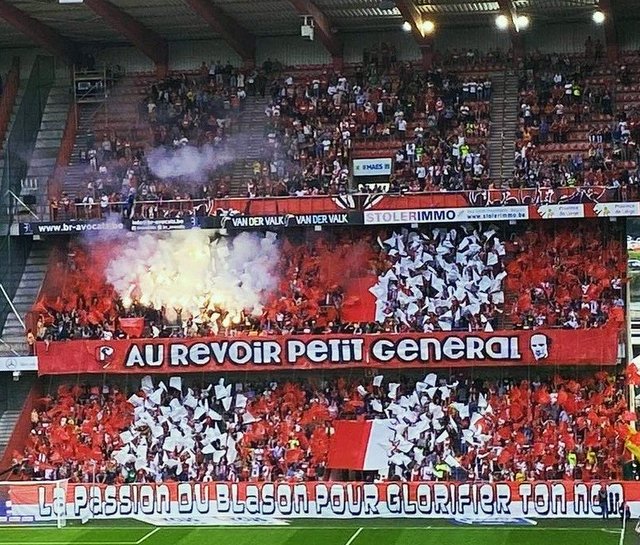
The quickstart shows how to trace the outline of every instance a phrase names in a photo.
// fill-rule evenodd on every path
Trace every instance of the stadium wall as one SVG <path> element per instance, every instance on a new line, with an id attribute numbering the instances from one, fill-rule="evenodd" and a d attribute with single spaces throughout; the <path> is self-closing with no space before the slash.
<path id="1" fill-rule="evenodd" d="M 570 53 L 583 52 L 585 39 L 590 35 L 594 39 L 600 38 L 604 42 L 603 32 L 588 21 L 572 24 L 570 33 L 564 24 L 544 24 L 533 21 L 531 31 L 526 34 L 526 48 L 531 51 Z M 259 65 L 268 58 L 279 61 L 286 65 L 307 64 L 330 64 L 331 57 L 318 40 L 312 42 L 295 35 L 257 38 L 257 61 Z M 373 47 L 383 42 L 395 44 L 398 59 L 405 61 L 418 61 L 421 57 L 420 51 L 411 35 L 398 30 L 374 32 L 347 32 L 342 34 L 344 41 L 344 60 L 348 63 L 361 62 L 363 49 Z M 228 59 L 235 65 L 241 64 L 238 55 L 223 40 L 211 40 L 177 41 L 169 43 L 170 68 L 177 70 L 198 67 L 203 60 L 209 63 L 219 59 L 224 62 Z M 441 51 L 454 49 L 465 50 L 469 48 L 485 51 L 505 48 L 507 43 L 503 34 L 495 31 L 492 25 L 470 27 L 446 26 L 439 29 L 436 38 L 436 48 Z M 133 46 L 124 44 L 100 46 L 94 43 L 88 50 L 95 49 L 96 61 L 119 65 L 130 71 L 153 71 L 153 62 Z M 19 55 L 23 66 L 30 66 L 37 55 L 45 53 L 40 48 L 6 48 L 0 55 L 0 73 L 6 73 L 13 55 Z M 620 21 L 619 30 L 622 49 L 638 48 L 640 39 L 635 31 L 636 21 Z M 58 69 L 65 69 L 64 64 L 58 63 Z"/>
<path id="2" fill-rule="evenodd" d="M 20 57 L 21 79 L 26 80 L 29 76 L 31 69 L 36 58 L 39 55 L 49 56 L 51 54 L 40 48 L 34 47 L 32 48 L 14 48 L 0 49 L 0 73 L 4 77 L 10 68 L 14 56 Z M 68 66 L 63 62 L 56 60 L 55 67 L 56 75 L 61 75 L 68 72 Z"/>
<path id="3" fill-rule="evenodd" d="M 570 27 L 571 31 L 567 31 L 567 24 L 563 23 L 551 24 L 546 21 L 534 20 L 531 24 L 530 30 L 525 34 L 525 50 L 530 52 L 538 49 L 541 53 L 583 53 L 586 39 L 591 36 L 594 41 L 598 39 L 605 44 L 604 29 L 595 25 L 590 21 L 571 23 Z"/>
<path id="4" fill-rule="evenodd" d="M 626 19 L 617 21 L 617 30 L 618 38 L 621 50 L 636 50 L 640 49 L 640 35 L 638 32 L 638 26 L 640 22 L 636 19 Z"/>
<path id="5" fill-rule="evenodd" d="M 228 59 L 234 66 L 242 65 L 242 61 L 238 54 L 223 40 L 198 40 L 196 41 L 182 41 L 169 43 L 169 63 L 172 69 L 180 70 L 185 69 L 193 69 L 199 66 L 204 61 L 209 65 L 219 60 L 225 63 Z"/>

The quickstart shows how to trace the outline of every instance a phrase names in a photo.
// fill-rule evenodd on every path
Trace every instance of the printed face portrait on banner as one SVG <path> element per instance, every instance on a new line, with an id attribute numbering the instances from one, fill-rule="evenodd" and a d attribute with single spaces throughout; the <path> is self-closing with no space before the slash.
<path id="1" fill-rule="evenodd" d="M 536 361 L 547 359 L 549 356 L 549 341 L 548 337 L 544 334 L 534 334 L 530 340 L 530 345 L 531 351 Z"/>

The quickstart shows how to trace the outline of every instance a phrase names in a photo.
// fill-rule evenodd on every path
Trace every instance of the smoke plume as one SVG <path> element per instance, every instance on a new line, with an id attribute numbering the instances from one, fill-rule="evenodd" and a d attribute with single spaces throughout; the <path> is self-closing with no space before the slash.
<path id="1" fill-rule="evenodd" d="M 170 315 L 175 308 L 196 316 L 204 309 L 228 311 L 228 320 L 239 320 L 242 311 L 257 315 L 261 313 L 270 293 L 277 287 L 280 251 L 276 236 L 270 233 L 263 237 L 252 233 L 243 233 L 231 239 L 224 237 L 211 238 L 206 231 L 193 230 L 189 232 L 174 232 L 166 234 L 138 236 L 126 239 L 108 264 L 105 272 L 107 280 L 112 284 L 127 307 L 135 300 L 146 306 L 152 305 L 156 308 L 165 307 Z"/>
<path id="2" fill-rule="evenodd" d="M 185 146 L 172 150 L 168 150 L 162 147 L 153 149 L 148 155 L 149 168 L 154 175 L 162 179 L 184 177 L 197 182 L 206 180 L 209 173 L 234 160 L 233 154 L 228 151 L 220 151 L 210 146 L 205 146 L 198 148 L 191 146 Z"/>

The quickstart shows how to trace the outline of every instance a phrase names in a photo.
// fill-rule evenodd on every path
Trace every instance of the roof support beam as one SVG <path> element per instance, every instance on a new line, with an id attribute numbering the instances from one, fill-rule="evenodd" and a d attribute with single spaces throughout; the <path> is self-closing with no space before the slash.
<path id="1" fill-rule="evenodd" d="M 339 70 L 342 68 L 343 60 L 343 44 L 341 39 L 333 32 L 330 20 L 311 0 L 288 0 L 299 15 L 303 16 L 307 15 L 313 18 L 315 31 L 326 50 L 330 53 L 335 68 Z"/>
<path id="2" fill-rule="evenodd" d="M 146 27 L 130 15 L 106 0 L 84 0 L 83 4 L 98 15 L 112 28 L 125 37 L 154 62 L 159 77 L 164 77 L 168 70 L 168 45 L 165 39 Z"/>
<path id="3" fill-rule="evenodd" d="M 231 17 L 222 11 L 209 0 L 183 0 L 188 7 L 189 7 L 199 16 L 218 34 L 222 37 L 241 58 L 246 66 L 255 66 L 255 58 L 256 40 L 254 36 L 241 26 Z"/>
<path id="4" fill-rule="evenodd" d="M 615 24 L 616 18 L 614 12 L 613 2 L 610 0 L 600 0 L 599 4 L 599 8 L 605 15 L 604 30 L 607 55 L 609 62 L 613 63 L 617 63 L 619 59 L 619 46 L 617 33 Z"/>
<path id="5" fill-rule="evenodd" d="M 47 51 L 55 56 L 63 58 L 73 62 L 79 53 L 79 49 L 72 41 L 65 38 L 53 29 L 13 6 L 4 0 L 0 0 L 0 19 L 4 20 L 10 25 L 24 34 Z"/>
<path id="6" fill-rule="evenodd" d="M 429 70 L 433 67 L 434 41 L 433 35 L 424 33 L 424 20 L 421 14 L 413 0 L 396 0 L 396 6 L 400 12 L 405 21 L 411 25 L 411 31 L 414 38 L 421 51 L 422 57 L 422 65 L 425 70 Z"/>
<path id="7" fill-rule="evenodd" d="M 505 16 L 509 19 L 509 31 L 513 55 L 513 60 L 515 63 L 524 58 L 525 47 L 524 46 L 524 37 L 520 31 L 517 19 L 517 13 L 514 8 L 513 4 L 511 0 L 497 0 L 499 5 L 501 14 Z"/>

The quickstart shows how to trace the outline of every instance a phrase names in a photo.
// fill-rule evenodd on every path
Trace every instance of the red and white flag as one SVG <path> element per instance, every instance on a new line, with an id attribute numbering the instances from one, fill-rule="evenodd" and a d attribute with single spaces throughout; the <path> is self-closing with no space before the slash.
<path id="1" fill-rule="evenodd" d="M 374 471 L 387 469 L 389 461 L 389 453 L 394 435 L 391 420 L 353 421 L 341 420 L 334 422 L 335 433 L 331 436 L 328 457 L 328 468 L 333 469 L 344 469 Z"/>

